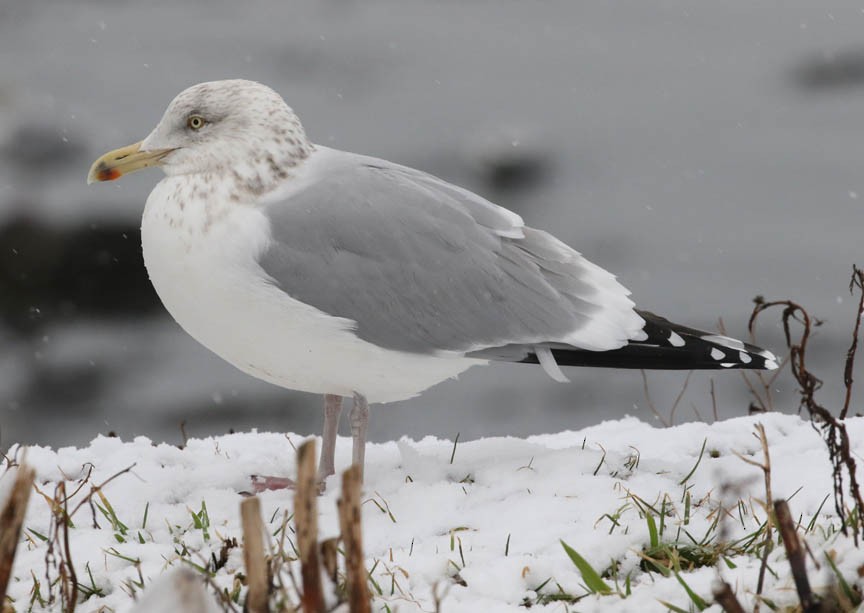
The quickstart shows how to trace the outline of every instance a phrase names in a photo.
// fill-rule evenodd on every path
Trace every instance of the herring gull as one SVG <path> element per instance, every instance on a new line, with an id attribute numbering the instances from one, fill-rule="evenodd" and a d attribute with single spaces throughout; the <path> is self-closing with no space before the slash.
<path id="1" fill-rule="evenodd" d="M 183 91 L 171 102 L 158 125 L 143 141 L 105 154 L 93 164 L 87 181 L 107 181 L 146 167 L 160 166 L 166 174 L 147 198 L 142 221 L 142 250 L 150 279 L 169 313 L 191 336 L 242 371 L 281 387 L 324 395 L 324 427 L 319 479 L 334 473 L 334 448 L 344 396 L 354 398 L 350 415 L 354 462 L 363 468 L 369 404 L 407 399 L 473 366 L 502 361 L 539 364 L 554 380 L 566 381 L 561 365 L 651 369 L 773 369 L 778 365 L 770 352 L 728 337 L 682 326 L 635 307 L 629 292 L 613 276 L 546 232 L 526 226 L 519 215 L 425 172 L 371 157 L 341 151 L 310 143 L 295 112 L 269 87 L 243 79 L 200 83 Z M 254 478 L 255 490 L 289 486 L 291 481 L 278 477 Z"/>

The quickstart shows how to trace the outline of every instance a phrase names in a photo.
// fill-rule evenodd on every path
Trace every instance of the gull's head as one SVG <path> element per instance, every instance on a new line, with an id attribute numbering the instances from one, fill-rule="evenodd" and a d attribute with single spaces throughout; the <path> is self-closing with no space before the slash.
<path id="1" fill-rule="evenodd" d="M 201 173 L 217 173 L 229 176 L 253 191 L 265 191 L 290 174 L 290 170 L 308 156 L 312 148 L 295 113 L 274 90 L 262 84 L 245 80 L 226 80 L 197 84 L 181 92 L 169 105 L 159 123 L 143 141 L 105 154 L 92 165 L 87 182 L 114 180 L 125 174 L 151 166 L 160 166 L 169 175 Z"/>

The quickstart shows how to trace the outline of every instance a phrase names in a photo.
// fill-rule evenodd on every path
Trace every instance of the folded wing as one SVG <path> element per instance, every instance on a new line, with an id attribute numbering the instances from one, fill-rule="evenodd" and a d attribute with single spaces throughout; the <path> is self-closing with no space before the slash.
<path id="1" fill-rule="evenodd" d="M 292 297 L 326 313 L 352 321 L 359 337 L 384 348 L 416 353 L 471 352 L 493 347 L 551 342 L 597 351 L 619 348 L 642 336 L 643 319 L 635 312 L 627 290 L 609 273 L 545 232 L 525 227 L 520 216 L 426 173 L 371 158 L 344 153 L 345 158 L 282 199 L 271 200 L 265 210 L 271 226 L 272 241 L 260 256 L 260 264 L 276 285 Z"/>

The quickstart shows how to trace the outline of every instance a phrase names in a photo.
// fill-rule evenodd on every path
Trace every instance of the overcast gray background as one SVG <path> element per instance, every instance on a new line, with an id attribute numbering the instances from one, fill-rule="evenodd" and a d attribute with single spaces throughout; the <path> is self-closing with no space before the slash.
<path id="1" fill-rule="evenodd" d="M 101 152 L 144 138 L 176 92 L 199 81 L 239 77 L 264 81 L 284 95 L 316 142 L 414 165 L 474 190 L 522 214 L 530 225 L 548 229 L 621 278 L 641 306 L 683 323 L 713 329 L 722 316 L 731 335 L 743 336 L 754 296 L 797 299 L 826 322 L 812 343 L 812 367 L 826 379 L 825 403 L 839 402 L 842 363 L 855 308 L 846 289 L 852 262 L 864 263 L 859 247 L 864 203 L 864 14 L 860 2 L 635 0 L 610 2 L 327 0 L 192 3 L 169 1 L 8 0 L 0 5 L 0 226 L 25 218 L 60 235 L 106 227 L 137 228 L 144 200 L 160 174 L 151 170 L 112 184 L 85 186 L 87 167 Z M 317 433 L 320 421 L 319 398 L 276 388 L 241 374 L 192 341 L 159 309 L 107 317 L 77 314 L 39 318 L 46 305 L 28 304 L 30 324 L 18 330 L 13 296 L 0 296 L 0 307 L 15 311 L 0 322 L 0 447 L 18 441 L 63 445 L 84 443 L 101 431 L 178 442 L 183 419 L 191 436 L 253 428 Z M 373 440 L 429 434 L 462 438 L 555 431 L 631 414 L 650 420 L 638 371 L 568 370 L 572 384 L 554 384 L 536 366 L 496 365 L 469 372 L 412 400 L 373 409 L 370 431 Z M 745 414 L 749 399 L 738 373 L 694 374 L 678 418 L 710 417 L 709 379 L 715 375 L 722 417 Z M 680 389 L 685 373 L 649 375 L 656 406 L 665 413 Z M 798 405 L 786 375 L 778 381 L 778 408 L 792 412 Z M 760 341 L 782 349 L 776 315 L 765 318 Z M 502 167 L 525 170 L 510 181 L 499 180 Z M 29 244 L 31 258 L 50 245 Z"/>

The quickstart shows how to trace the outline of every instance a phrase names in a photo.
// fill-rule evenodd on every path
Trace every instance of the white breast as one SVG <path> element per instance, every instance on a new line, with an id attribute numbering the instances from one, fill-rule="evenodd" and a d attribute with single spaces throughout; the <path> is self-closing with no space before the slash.
<path id="1" fill-rule="evenodd" d="M 426 356 L 386 350 L 356 338 L 351 321 L 327 315 L 288 296 L 269 280 L 255 260 L 271 239 L 269 223 L 258 208 L 238 203 L 213 204 L 220 201 L 212 190 L 188 185 L 185 177 L 168 177 L 159 183 L 148 198 L 142 222 L 142 242 L 144 259 L 151 281 L 169 313 L 195 339 L 244 372 L 289 389 L 349 396 L 358 391 L 371 402 L 388 402 L 408 398 L 483 361 L 471 359 Z"/>

